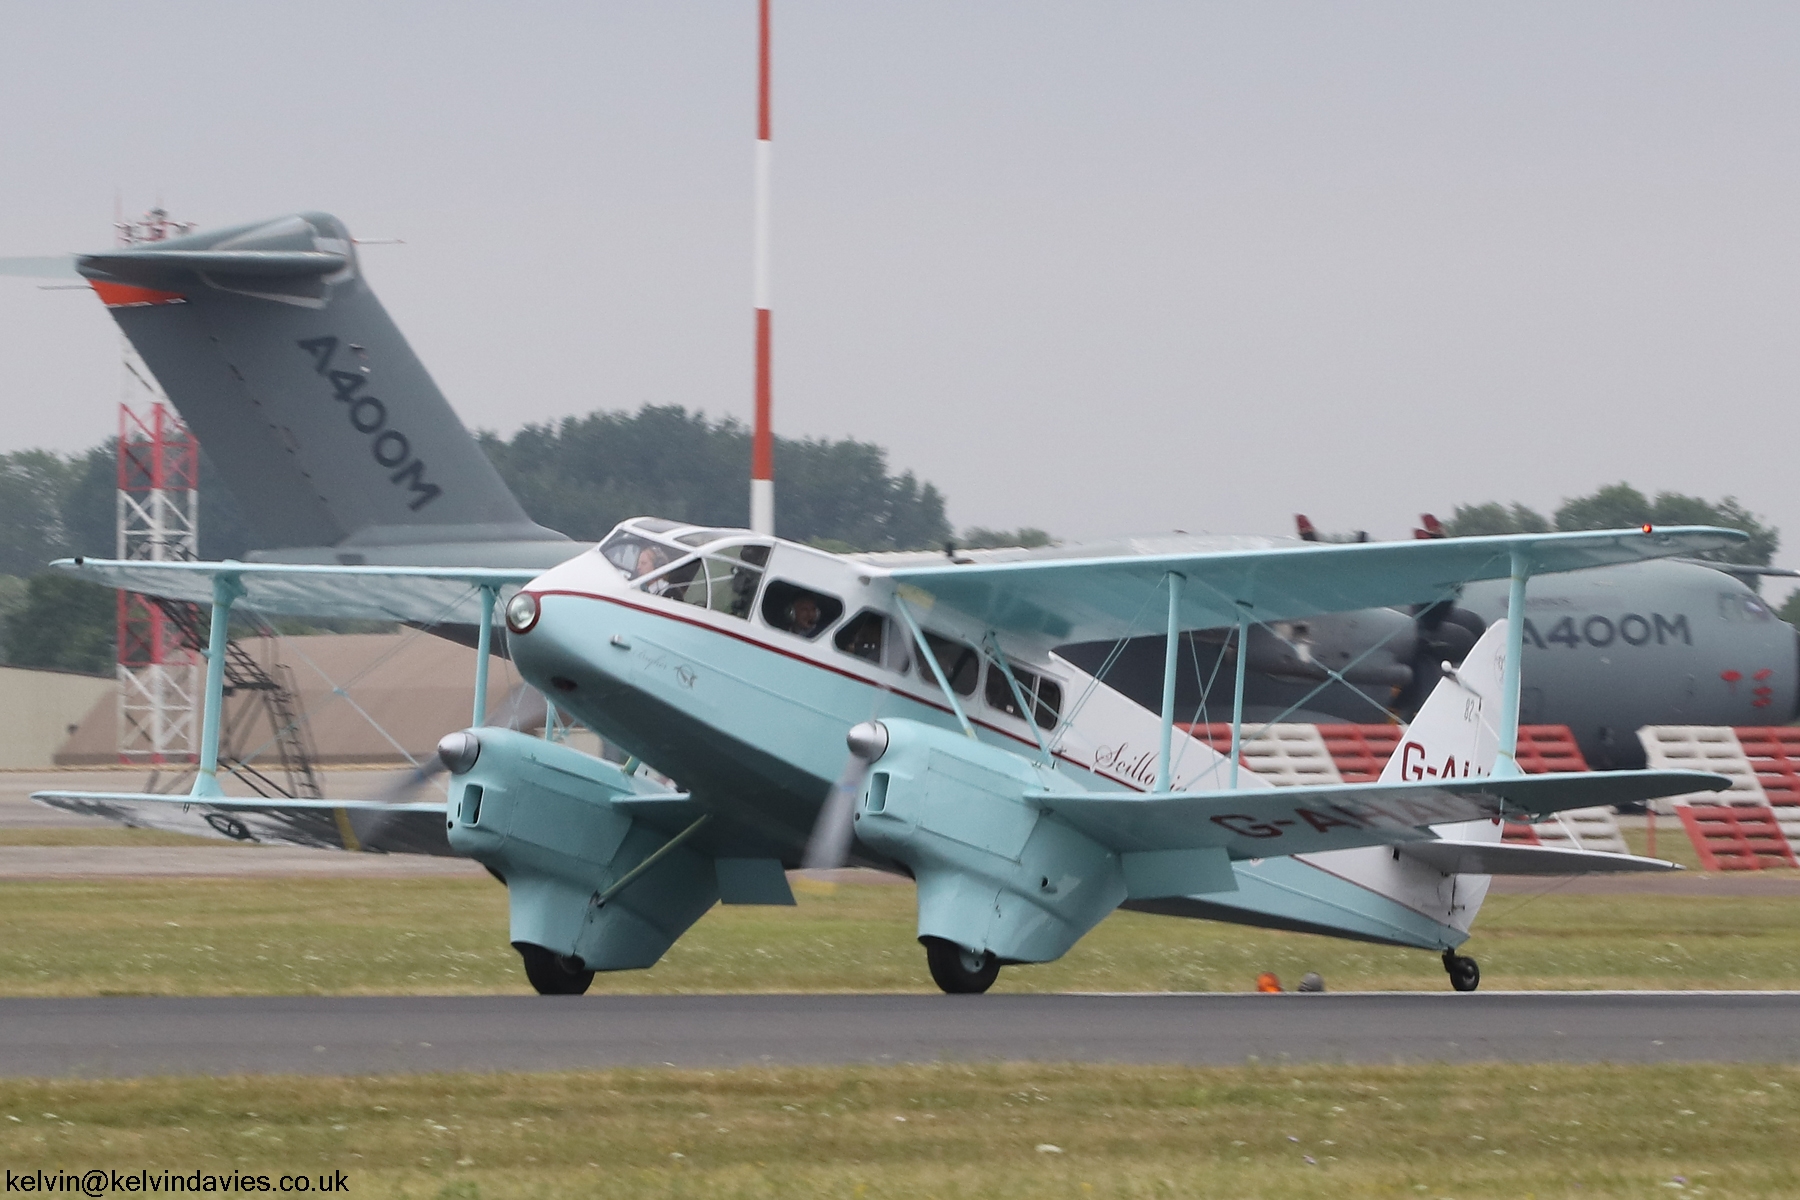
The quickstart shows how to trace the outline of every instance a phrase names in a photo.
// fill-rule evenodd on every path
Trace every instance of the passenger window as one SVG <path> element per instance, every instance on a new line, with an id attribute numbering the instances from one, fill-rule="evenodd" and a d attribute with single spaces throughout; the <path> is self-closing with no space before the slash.
<path id="1" fill-rule="evenodd" d="M 1027 670 L 1009 660 L 1008 665 L 1028 704 L 1032 706 L 1037 724 L 1044 729 L 1054 729 L 1059 716 L 1062 699 L 1061 687 L 1055 681 Z M 1021 716 L 1011 688 L 1004 673 L 990 664 L 984 695 L 990 707 L 1016 718 Z"/>
<path id="2" fill-rule="evenodd" d="M 836 622 L 843 612 L 843 604 L 839 599 L 786 581 L 776 580 L 771 582 L 766 590 L 761 609 L 764 622 L 771 627 L 808 640 L 815 638 Z"/>
<path id="3" fill-rule="evenodd" d="M 848 622 L 835 638 L 837 648 L 846 653 L 903 674 L 909 670 L 911 661 L 906 638 L 892 619 L 875 610 L 863 610 Z"/>
<path id="4" fill-rule="evenodd" d="M 927 632 L 923 638 L 954 692 L 965 696 L 974 694 L 980 675 L 980 657 L 974 648 L 962 642 Z M 927 664 L 922 671 L 926 678 L 936 683 Z"/>
<path id="5" fill-rule="evenodd" d="M 770 549 L 764 545 L 729 546 L 714 554 L 695 558 L 678 565 L 666 574 L 644 584 L 645 591 L 746 620 L 751 611 Z"/>

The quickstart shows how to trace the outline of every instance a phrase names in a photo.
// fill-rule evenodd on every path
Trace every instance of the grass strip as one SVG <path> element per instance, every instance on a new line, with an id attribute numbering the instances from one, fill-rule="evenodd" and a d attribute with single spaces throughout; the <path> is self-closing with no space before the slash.
<path id="1" fill-rule="evenodd" d="M 1686 1193 L 1744 1198 L 1800 1194 L 1800 1163 L 1788 1145 L 1800 1113 L 1800 1069 L 1790 1067 L 1517 1065 L 1203 1068 L 1000 1064 L 345 1078 L 192 1078 L 105 1082 L 0 1082 L 0 1160 L 8 1168 L 347 1173 L 353 1196 L 504 1197 L 1240 1197 L 1609 1197 Z"/>
<path id="2" fill-rule="evenodd" d="M 527 986 L 507 940 L 506 892 L 485 877 L 379 879 L 305 878 L 20 881 L 0 883 L 0 995 L 422 994 L 524 992 Z M 1800 988 L 1800 929 L 1791 898 L 1782 896 L 1574 895 L 1491 897 L 1466 951 L 1480 958 L 1486 988 Z M 914 895 L 910 886 L 847 884 L 822 893 L 802 892 L 797 908 L 714 908 L 652 970 L 600 976 L 595 991 L 622 993 L 932 991 L 915 935 Z M 1292 986 L 1307 970 L 1320 972 L 1330 990 L 1442 990 L 1448 985 L 1435 955 L 1318 937 L 1122 912 L 1110 917 L 1059 963 L 1002 970 L 999 991 L 1247 991 L 1265 969 Z"/>

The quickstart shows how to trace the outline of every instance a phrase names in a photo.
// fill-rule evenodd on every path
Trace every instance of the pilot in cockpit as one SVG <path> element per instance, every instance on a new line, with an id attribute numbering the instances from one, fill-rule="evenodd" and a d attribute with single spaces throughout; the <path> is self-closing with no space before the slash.
<path id="1" fill-rule="evenodd" d="M 656 547 L 647 545 L 639 550 L 631 578 L 636 579 L 652 573 L 660 569 L 667 561 L 663 551 Z M 660 579 L 651 582 L 645 586 L 645 590 L 652 594 L 664 594 L 668 589 L 668 580 Z"/>

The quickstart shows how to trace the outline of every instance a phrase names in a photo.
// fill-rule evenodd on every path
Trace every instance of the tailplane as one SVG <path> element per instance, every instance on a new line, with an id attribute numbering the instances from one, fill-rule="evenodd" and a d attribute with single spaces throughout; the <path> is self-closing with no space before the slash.
<path id="1" fill-rule="evenodd" d="M 531 521 L 463 425 L 365 281 L 349 231 L 331 215 L 308 213 L 78 257 L 77 264 L 195 434 L 273 553 L 262 557 L 382 562 L 478 558 L 484 565 L 508 565 L 521 554 L 553 564 L 575 551 L 566 538 Z"/>

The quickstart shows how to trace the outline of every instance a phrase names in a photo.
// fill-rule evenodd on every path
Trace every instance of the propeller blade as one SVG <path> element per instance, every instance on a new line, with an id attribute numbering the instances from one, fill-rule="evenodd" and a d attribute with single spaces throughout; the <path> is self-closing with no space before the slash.
<path id="1" fill-rule="evenodd" d="M 844 771 L 823 804 L 808 841 L 802 862 L 806 870 L 829 870 L 843 867 L 848 859 L 850 846 L 853 839 L 854 807 L 873 764 L 852 754 Z"/>
<path id="2" fill-rule="evenodd" d="M 497 705 L 483 727 L 517 730 L 541 728 L 547 717 L 547 705 L 542 694 L 527 684 L 521 683 L 514 687 L 505 700 Z M 435 783 L 447 771 L 444 762 L 435 753 L 417 766 L 405 772 L 374 798 L 383 803 L 400 803 L 411 799 L 414 794 Z"/>
<path id="3" fill-rule="evenodd" d="M 81 279 L 75 267 L 75 257 L 71 255 L 56 256 L 0 258 L 0 275 L 44 279 Z"/>

